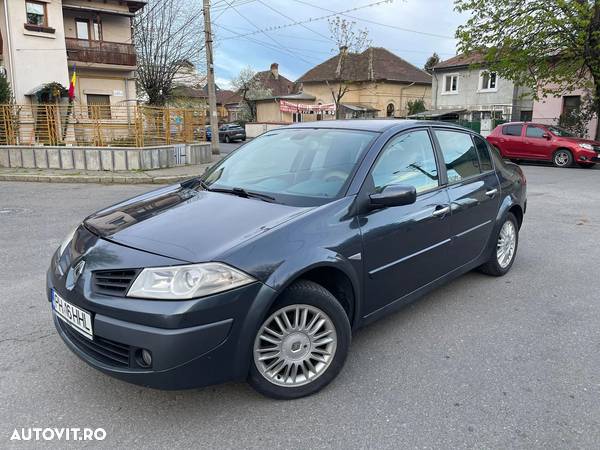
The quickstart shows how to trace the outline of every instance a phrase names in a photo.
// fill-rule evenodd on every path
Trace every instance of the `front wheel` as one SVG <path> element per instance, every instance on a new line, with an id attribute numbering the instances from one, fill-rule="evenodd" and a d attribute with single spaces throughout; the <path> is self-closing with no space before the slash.
<path id="1" fill-rule="evenodd" d="M 573 157 L 570 151 L 565 149 L 559 149 L 554 153 L 553 158 L 553 162 L 556 167 L 562 168 L 571 166 L 573 162 Z"/>
<path id="2" fill-rule="evenodd" d="M 351 339 L 351 330 L 347 314 L 341 305 L 331 293 L 319 284 L 306 280 L 300 280 L 289 287 L 275 304 L 257 331 L 254 342 L 252 363 L 249 376 L 249 383 L 259 392 L 270 397 L 280 399 L 292 399 L 306 396 L 317 392 L 333 380 L 341 370 L 346 359 Z"/>
<path id="3" fill-rule="evenodd" d="M 511 213 L 508 213 L 505 218 L 496 237 L 496 248 L 488 261 L 480 267 L 480 271 L 493 276 L 503 276 L 510 270 L 515 258 L 518 246 L 518 223 L 515 216 Z"/>

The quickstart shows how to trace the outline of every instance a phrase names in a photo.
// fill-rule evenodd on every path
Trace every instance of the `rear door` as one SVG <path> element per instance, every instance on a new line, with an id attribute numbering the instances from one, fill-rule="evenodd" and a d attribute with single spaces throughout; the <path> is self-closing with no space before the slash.
<path id="1" fill-rule="evenodd" d="M 523 140 L 522 136 L 523 126 L 522 124 L 508 124 L 502 126 L 498 140 L 498 147 L 501 148 L 503 156 L 510 158 L 514 157 L 523 156 Z"/>
<path id="2" fill-rule="evenodd" d="M 434 133 L 445 164 L 448 183 L 448 191 L 451 205 L 450 230 L 452 237 L 452 261 L 455 269 L 476 259 L 483 251 L 488 241 L 499 208 L 500 194 L 499 182 L 492 164 L 487 142 L 479 136 L 457 130 L 441 129 L 435 129 Z"/>
<path id="3" fill-rule="evenodd" d="M 448 272 L 451 265 L 449 260 L 450 238 L 449 213 L 449 198 L 446 188 L 440 185 L 436 155 L 429 130 L 424 128 L 400 133 L 391 138 L 381 152 L 366 179 L 362 190 L 368 195 L 392 184 L 413 185 L 417 191 L 417 199 L 414 204 L 377 209 L 360 214 L 359 221 L 363 238 L 363 258 L 365 270 L 365 291 L 368 302 L 366 306 L 367 314 L 375 311 L 394 301 L 402 298 Z"/>

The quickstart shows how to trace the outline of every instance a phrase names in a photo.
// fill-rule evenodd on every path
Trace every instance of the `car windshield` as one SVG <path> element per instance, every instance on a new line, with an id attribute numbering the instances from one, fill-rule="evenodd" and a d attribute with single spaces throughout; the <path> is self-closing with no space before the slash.
<path id="1" fill-rule="evenodd" d="M 266 133 L 240 148 L 210 170 L 203 178 L 204 186 L 209 189 L 242 189 L 249 192 L 267 194 L 279 203 L 301 206 L 314 206 L 326 203 L 340 197 L 346 189 L 352 175 L 376 134 L 372 132 L 332 129 L 277 129 Z"/>
<path id="2" fill-rule="evenodd" d="M 548 126 L 547 128 L 555 135 L 561 137 L 575 137 L 573 134 L 561 128 L 554 126 Z"/>

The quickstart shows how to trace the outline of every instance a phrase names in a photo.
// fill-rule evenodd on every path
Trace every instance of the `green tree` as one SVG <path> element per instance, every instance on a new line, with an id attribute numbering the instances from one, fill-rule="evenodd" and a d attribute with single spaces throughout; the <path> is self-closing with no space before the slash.
<path id="1" fill-rule="evenodd" d="M 255 122 L 257 117 L 257 100 L 268 98 L 272 95 L 271 90 L 265 87 L 255 71 L 249 65 L 241 70 L 239 74 L 231 80 L 231 84 L 235 89 L 242 99 L 240 107 L 239 116 L 240 120 L 244 122 Z"/>
<path id="2" fill-rule="evenodd" d="M 10 84 L 6 76 L 0 74 L 0 104 L 10 104 L 13 100 L 12 92 Z"/>
<path id="3" fill-rule="evenodd" d="M 591 93 L 593 110 L 597 115 L 600 110 L 600 0 L 455 0 L 456 9 L 460 12 L 467 12 L 472 14 L 466 23 L 458 28 L 459 49 L 464 52 L 482 52 L 490 69 L 520 85 L 530 87 L 535 98 L 552 94 L 556 94 L 580 88 L 587 90 Z M 600 139 L 600 120 L 596 132 L 596 139 Z"/>
<path id="4" fill-rule="evenodd" d="M 426 110 L 425 104 L 423 99 L 414 99 L 416 100 L 411 100 L 407 102 L 408 116 L 422 112 Z"/>
<path id="5" fill-rule="evenodd" d="M 434 66 L 438 64 L 440 61 L 440 57 L 435 51 L 427 60 L 424 66 L 424 70 L 431 74 L 432 71 Z"/>

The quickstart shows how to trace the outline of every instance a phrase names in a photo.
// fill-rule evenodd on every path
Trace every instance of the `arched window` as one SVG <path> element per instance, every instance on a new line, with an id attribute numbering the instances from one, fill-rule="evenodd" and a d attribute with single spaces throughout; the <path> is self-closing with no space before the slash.
<path id="1" fill-rule="evenodd" d="M 395 107 L 393 103 L 389 103 L 387 106 L 386 111 L 386 116 L 389 117 L 394 117 Z"/>

